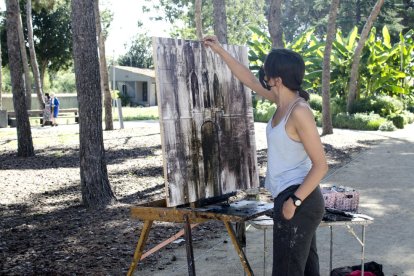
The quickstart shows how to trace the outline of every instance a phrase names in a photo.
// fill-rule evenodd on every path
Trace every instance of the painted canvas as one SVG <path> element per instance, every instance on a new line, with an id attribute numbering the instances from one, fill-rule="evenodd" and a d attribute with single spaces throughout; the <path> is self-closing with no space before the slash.
<path id="1" fill-rule="evenodd" d="M 164 164 L 164 175 L 166 186 L 168 206 L 175 206 L 198 201 L 209 198 L 219 197 L 233 192 L 259 186 L 253 115 L 250 91 L 234 76 L 220 57 L 197 41 L 166 38 L 153 38 L 154 57 L 156 73 L 157 92 L 160 116 L 161 133 Z M 247 48 L 239 46 L 223 45 L 227 50 L 243 64 L 248 65 Z"/>

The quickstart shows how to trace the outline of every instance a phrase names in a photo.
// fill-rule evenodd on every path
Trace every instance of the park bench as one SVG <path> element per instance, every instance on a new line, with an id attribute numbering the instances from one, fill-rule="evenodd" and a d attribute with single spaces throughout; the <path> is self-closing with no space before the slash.
<path id="1" fill-rule="evenodd" d="M 74 118 L 76 123 L 80 122 L 79 121 L 79 114 L 78 108 L 69 108 L 65 109 L 59 109 L 58 121 L 60 119 L 70 118 Z M 29 118 L 35 119 L 39 119 L 41 125 L 43 122 L 43 110 L 27 110 Z M 16 114 L 13 110 L 13 112 L 8 112 L 8 125 L 11 127 L 16 127 Z"/>

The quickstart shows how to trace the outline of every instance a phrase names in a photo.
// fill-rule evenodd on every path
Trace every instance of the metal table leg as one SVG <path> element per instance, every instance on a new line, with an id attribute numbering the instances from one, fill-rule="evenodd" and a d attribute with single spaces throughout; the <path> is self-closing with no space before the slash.
<path id="1" fill-rule="evenodd" d="M 362 242 L 361 246 L 362 250 L 360 251 L 362 251 L 361 258 L 361 275 L 364 275 L 364 267 L 365 251 L 365 225 L 362 225 Z"/>
<path id="2" fill-rule="evenodd" d="M 264 255 L 263 259 L 264 257 L 263 266 L 263 275 L 266 276 L 266 255 L 267 251 L 266 240 L 266 229 L 262 229 L 264 230 Z"/>
<path id="3" fill-rule="evenodd" d="M 332 266 L 333 268 L 332 264 L 333 260 L 332 262 L 333 256 L 333 228 L 330 224 L 329 229 L 330 227 L 330 253 L 329 270 L 329 274 L 332 270 Z"/>
<path id="4" fill-rule="evenodd" d="M 189 215 L 184 215 L 185 223 L 184 228 L 185 232 L 186 246 L 187 257 L 188 269 L 188 275 L 190 276 L 194 276 L 196 275 L 195 268 L 194 256 L 193 251 L 192 238 L 190 222 L 188 216 Z"/>

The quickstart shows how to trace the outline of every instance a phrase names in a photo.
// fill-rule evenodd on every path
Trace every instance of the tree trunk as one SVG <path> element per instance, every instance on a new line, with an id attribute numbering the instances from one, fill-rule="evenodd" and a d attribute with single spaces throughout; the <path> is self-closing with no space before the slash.
<path id="1" fill-rule="evenodd" d="M 2 61 L 1 54 L 2 56 L 1 49 L 1 40 L 0 43 L 0 110 L 4 109 L 3 108 L 2 103 L 2 68 L 1 63 L 2 65 Z"/>
<path id="2" fill-rule="evenodd" d="M 19 16 L 18 25 L 18 30 L 19 42 L 21 54 L 21 59 L 23 64 L 24 76 L 25 89 L 26 95 L 27 109 L 31 109 L 31 82 L 29 68 L 26 49 L 24 36 L 23 31 L 23 26 L 21 16 L 20 9 L 18 6 L 18 18 Z"/>
<path id="3" fill-rule="evenodd" d="M 331 59 L 330 59 L 333 41 L 335 36 L 336 24 L 335 25 L 339 4 L 339 0 L 332 0 L 329 15 L 328 23 L 327 27 L 326 44 L 324 52 L 323 66 L 322 81 L 322 127 L 323 128 L 322 135 L 332 134 L 333 132 L 332 119 L 330 109 L 330 65 Z"/>
<path id="4" fill-rule="evenodd" d="M 102 98 L 100 84 L 99 59 L 98 59 L 95 18 L 94 11 L 94 0 L 71 0 L 72 11 L 71 15 L 73 38 L 73 45 L 74 63 L 79 106 L 79 124 L 80 146 L 80 173 L 83 203 L 87 206 L 93 208 L 102 207 L 111 203 L 115 198 L 110 186 L 105 158 L 105 152 L 103 140 L 102 123 Z"/>
<path id="5" fill-rule="evenodd" d="M 379 13 L 384 2 L 384 0 L 378 0 L 370 14 L 364 26 L 362 31 L 356 48 L 354 53 L 350 76 L 349 88 L 347 104 L 347 111 L 350 113 L 353 105 L 356 98 L 357 85 L 358 79 L 358 73 L 359 65 L 361 57 L 362 50 L 364 46 L 371 28 Z"/>
<path id="6" fill-rule="evenodd" d="M 225 1 L 223 0 L 215 0 L 213 1 L 214 25 L 214 32 L 217 37 L 219 42 L 223 44 L 227 44 L 228 43 L 227 36 L 227 25 L 226 8 Z"/>
<path id="7" fill-rule="evenodd" d="M 21 21 L 19 8 L 18 4 L 18 0 L 7 0 L 6 3 L 7 16 L 6 20 L 7 30 L 7 42 L 10 73 L 13 97 L 14 110 L 16 114 L 16 123 L 18 146 L 17 156 L 26 157 L 34 156 L 34 151 L 30 125 L 25 98 L 25 88 L 23 84 L 22 72 L 23 74 L 22 62 L 20 50 L 18 30 L 19 26 L 19 21 Z"/>
<path id="8" fill-rule="evenodd" d="M 27 0 L 26 7 L 27 26 L 28 32 L 28 38 L 30 54 L 30 58 L 31 62 L 33 75 L 35 82 L 35 87 L 40 107 L 42 107 L 44 103 L 44 98 L 40 77 L 39 67 L 38 64 L 35 49 L 33 35 L 32 12 L 32 2 L 31 0 Z"/>
<path id="9" fill-rule="evenodd" d="M 202 0 L 195 0 L 195 17 L 196 33 L 198 41 L 203 39 L 202 28 Z"/>
<path id="10" fill-rule="evenodd" d="M 105 130 L 113 130 L 114 128 L 113 124 L 112 109 L 112 102 L 111 93 L 109 89 L 109 82 L 107 65 L 105 53 L 105 38 L 102 31 L 101 24 L 99 9 L 99 0 L 94 0 L 94 9 L 95 15 L 97 36 L 99 48 L 100 73 L 101 81 L 101 89 L 103 93 L 104 97 L 105 121 Z"/>
<path id="11" fill-rule="evenodd" d="M 268 25 L 269 31 L 272 41 L 272 47 L 275 48 L 284 48 L 283 37 L 283 29 L 281 24 L 282 22 L 282 12 L 281 10 L 282 0 L 270 0 L 270 6 L 268 16 Z"/>
<path id="12" fill-rule="evenodd" d="M 48 61 L 41 61 L 40 68 L 40 75 L 41 87 L 44 87 L 44 79 L 46 71 L 48 67 Z"/>

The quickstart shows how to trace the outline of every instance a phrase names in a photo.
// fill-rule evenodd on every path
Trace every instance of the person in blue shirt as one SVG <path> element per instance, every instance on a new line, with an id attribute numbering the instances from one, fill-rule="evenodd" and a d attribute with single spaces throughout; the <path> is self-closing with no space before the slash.
<path id="1" fill-rule="evenodd" d="M 52 126 L 57 126 L 57 118 L 59 113 L 59 109 L 60 103 L 58 99 L 53 92 L 52 94 L 51 92 L 50 106 L 51 104 L 52 114 Z"/>

